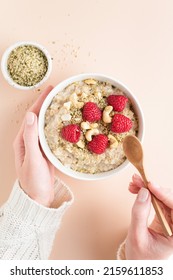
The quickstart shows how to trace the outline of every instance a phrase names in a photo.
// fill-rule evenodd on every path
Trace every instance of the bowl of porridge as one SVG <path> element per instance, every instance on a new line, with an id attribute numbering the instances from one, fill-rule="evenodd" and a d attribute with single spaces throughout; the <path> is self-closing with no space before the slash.
<path id="1" fill-rule="evenodd" d="M 40 111 L 39 118 L 39 136 L 41 146 L 46 156 L 55 167 L 65 174 L 77 179 L 86 180 L 93 180 L 102 179 L 117 173 L 122 170 L 129 164 L 124 154 L 122 144 L 125 137 L 130 134 L 135 135 L 142 141 L 144 132 L 144 120 L 142 111 L 139 103 L 136 98 L 128 88 L 114 78 L 99 74 L 90 73 L 88 74 L 81 74 L 70 78 L 58 84 L 50 93 L 45 100 Z"/>

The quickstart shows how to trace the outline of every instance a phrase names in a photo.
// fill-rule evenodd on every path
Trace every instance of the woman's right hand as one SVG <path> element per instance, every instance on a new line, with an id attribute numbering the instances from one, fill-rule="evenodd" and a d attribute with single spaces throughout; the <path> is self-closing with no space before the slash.
<path id="1" fill-rule="evenodd" d="M 145 259 L 160 259 L 168 259 L 173 253 L 173 236 L 169 237 L 165 237 L 160 223 L 156 215 L 150 226 L 148 226 L 148 220 L 150 212 L 151 204 L 151 197 L 150 193 L 144 186 L 142 179 L 138 175 L 134 175 L 132 179 L 132 183 L 130 183 L 129 188 L 130 192 L 137 194 L 136 200 L 133 206 L 132 213 L 131 223 L 126 241 L 125 249 L 126 259 L 136 259 L 140 260 Z M 173 189 L 162 188 L 153 183 L 149 183 L 148 187 L 151 192 L 161 201 L 161 206 L 168 221 L 173 233 Z"/>

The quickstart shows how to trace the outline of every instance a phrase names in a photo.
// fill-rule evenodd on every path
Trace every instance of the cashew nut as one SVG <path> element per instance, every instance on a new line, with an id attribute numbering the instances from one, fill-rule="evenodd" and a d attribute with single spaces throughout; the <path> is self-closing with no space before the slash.
<path id="1" fill-rule="evenodd" d="M 82 122 L 81 125 L 82 130 L 83 129 L 87 129 L 86 130 L 91 128 L 90 125 L 90 123 L 88 122 Z"/>
<path id="2" fill-rule="evenodd" d="M 111 111 L 112 113 L 113 107 L 111 106 L 106 106 L 103 112 L 103 122 L 106 123 L 111 123 L 112 118 L 110 116 Z"/>
<path id="3" fill-rule="evenodd" d="M 116 148 L 118 146 L 118 142 L 116 138 L 110 134 L 109 133 L 108 138 L 110 142 L 110 148 Z"/>
<path id="4" fill-rule="evenodd" d="M 83 107 L 84 103 L 85 102 L 79 102 L 78 99 L 77 94 L 74 92 L 72 95 L 71 93 L 70 100 L 75 107 L 76 108 L 81 109 Z"/>
<path id="5" fill-rule="evenodd" d="M 97 129 L 90 129 L 92 130 L 88 130 L 85 135 L 85 136 L 87 140 L 87 141 L 91 141 L 92 140 L 92 136 L 94 135 L 98 135 L 99 134 L 99 130 Z"/>
<path id="6" fill-rule="evenodd" d="M 83 149 L 85 147 L 85 143 L 81 140 L 80 140 L 76 143 L 78 147 Z"/>
<path id="7" fill-rule="evenodd" d="M 82 122 L 81 124 L 81 128 L 85 130 L 93 129 L 98 127 L 98 123 L 89 123 L 87 120 L 86 122 Z"/>
<path id="8" fill-rule="evenodd" d="M 93 85 L 97 83 L 97 81 L 93 79 L 88 79 L 84 81 L 85 83 L 89 85 L 92 84 Z"/>
<path id="9" fill-rule="evenodd" d="M 91 129 L 96 128 L 98 127 L 98 123 L 91 123 L 90 126 Z"/>

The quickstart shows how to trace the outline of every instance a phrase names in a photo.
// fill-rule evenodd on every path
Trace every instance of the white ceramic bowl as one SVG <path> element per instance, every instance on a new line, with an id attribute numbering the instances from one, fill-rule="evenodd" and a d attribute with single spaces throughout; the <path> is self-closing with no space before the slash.
<path id="1" fill-rule="evenodd" d="M 125 160 L 120 166 L 113 170 L 96 174 L 88 174 L 77 172 L 69 168 L 64 166 L 54 155 L 51 151 L 46 141 L 44 131 L 44 125 L 45 113 L 51 102 L 53 98 L 57 93 L 61 91 L 70 84 L 74 82 L 91 78 L 101 81 L 109 82 L 111 84 L 121 89 L 127 96 L 131 101 L 135 112 L 138 118 L 139 126 L 138 137 L 141 142 L 144 134 L 144 119 L 142 111 L 139 103 L 136 98 L 127 87 L 120 82 L 113 78 L 100 74 L 90 73 L 82 74 L 68 78 L 68 79 L 63 81 L 56 86 L 50 93 L 45 100 L 40 111 L 39 118 L 39 133 L 40 143 L 45 154 L 51 163 L 58 169 L 65 174 L 77 179 L 86 180 L 97 180 L 101 179 L 106 178 L 117 173 L 125 168 L 129 164 L 128 160 Z"/>
<path id="2" fill-rule="evenodd" d="M 10 85 L 14 87 L 15 88 L 23 90 L 29 90 L 37 88 L 41 86 L 49 77 L 52 70 L 52 62 L 51 57 L 49 53 L 46 48 L 39 44 L 35 42 L 29 41 L 21 41 L 23 42 L 18 42 L 12 45 L 8 48 L 7 48 L 2 57 L 1 64 L 1 70 L 4 77 Z M 48 68 L 46 73 L 43 79 L 38 83 L 32 86 L 22 86 L 16 83 L 11 77 L 8 71 L 7 67 L 7 63 L 9 56 L 13 50 L 20 46 L 33 46 L 39 49 L 43 52 L 47 59 L 48 64 Z"/>

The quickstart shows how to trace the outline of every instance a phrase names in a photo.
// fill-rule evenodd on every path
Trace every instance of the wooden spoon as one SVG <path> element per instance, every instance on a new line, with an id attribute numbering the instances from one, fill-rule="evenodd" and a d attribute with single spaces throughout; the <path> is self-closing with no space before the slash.
<path id="1" fill-rule="evenodd" d="M 142 146 L 140 142 L 137 137 L 131 135 L 127 135 L 129 136 L 126 136 L 123 142 L 123 149 L 126 156 L 129 161 L 134 165 L 141 175 L 142 178 L 144 183 L 144 187 L 147 188 L 148 188 L 148 183 L 149 183 L 146 177 L 143 165 L 143 151 Z M 159 200 L 152 194 L 151 195 L 151 200 L 156 213 L 159 220 L 161 224 L 165 235 L 168 236 L 172 236 L 173 234 L 171 229 L 167 221 L 159 204 Z"/>

